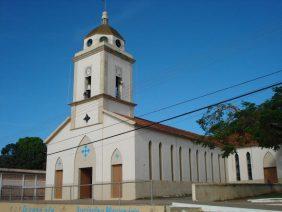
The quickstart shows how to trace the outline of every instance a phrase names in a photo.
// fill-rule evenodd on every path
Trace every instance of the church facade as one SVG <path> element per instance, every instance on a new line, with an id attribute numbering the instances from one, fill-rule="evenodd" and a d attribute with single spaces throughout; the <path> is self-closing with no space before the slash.
<path id="1" fill-rule="evenodd" d="M 51 188 L 46 190 L 46 199 L 81 199 L 85 198 L 100 199 L 134 199 L 148 197 L 151 191 L 157 196 L 171 196 L 191 194 L 191 182 L 223 183 L 232 182 L 276 182 L 282 178 L 281 153 L 255 147 L 248 147 L 239 149 L 237 154 L 226 158 L 222 158 L 220 148 L 210 149 L 196 144 L 197 134 L 168 126 L 154 123 L 134 116 L 134 109 L 136 105 L 133 101 L 132 81 L 134 57 L 126 51 L 124 38 L 118 32 L 109 25 L 107 12 L 103 12 L 102 24 L 93 30 L 84 38 L 83 49 L 73 56 L 74 68 L 73 103 L 70 103 L 71 114 L 45 141 L 47 145 L 47 153 L 46 186 Z"/>

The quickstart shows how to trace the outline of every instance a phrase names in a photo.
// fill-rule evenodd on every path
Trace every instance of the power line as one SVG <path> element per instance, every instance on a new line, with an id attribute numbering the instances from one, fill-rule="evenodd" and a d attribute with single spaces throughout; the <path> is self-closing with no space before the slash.
<path id="1" fill-rule="evenodd" d="M 260 79 L 268 77 L 282 72 L 282 70 L 279 70 L 274 72 L 257 77 L 252 79 L 235 84 L 218 90 L 211 92 L 205 94 L 200 96 L 188 99 L 185 100 L 168 106 L 151 111 L 150 112 L 139 115 L 138 116 L 138 117 L 142 117 L 159 112 L 164 110 L 178 106 L 182 104 L 183 104 L 197 100 L 211 95 L 237 87 L 252 82 L 256 81 Z M 125 119 L 127 120 L 117 122 L 117 123 L 112 124 L 93 130 L 91 130 L 85 133 L 74 136 L 64 139 L 58 142 L 61 142 L 74 138 L 82 136 L 80 135 L 85 135 L 85 134 L 97 131 L 123 123 L 125 123 L 131 119 Z"/>
<path id="2" fill-rule="evenodd" d="M 159 124 L 175 119 L 206 109 L 222 104 L 247 96 L 266 90 L 280 85 L 282 84 L 282 82 L 280 82 L 268 86 L 251 91 L 234 97 L 220 101 L 216 103 L 212 104 L 196 109 L 190 111 L 174 116 L 167 118 L 157 122 L 153 122 L 150 124 L 143 126 L 138 127 L 134 129 L 123 132 L 104 138 L 92 141 L 85 144 L 80 145 L 55 152 L 49 154 L 47 155 L 51 155 L 66 151 L 90 144 L 105 140 L 116 137 L 122 135 L 139 130 L 149 128 L 155 125 Z"/>
<path id="3" fill-rule="evenodd" d="M 281 26 L 278 26 L 280 27 L 268 29 L 261 32 L 260 33 L 260 34 L 256 36 L 249 42 L 248 43 L 252 42 L 255 40 L 261 39 L 259 38 L 261 37 L 265 37 L 265 35 L 272 34 L 272 33 L 277 31 L 281 31 Z M 143 85 L 143 90 L 144 88 L 146 89 L 152 87 L 152 85 L 150 84 L 156 85 L 156 79 L 155 79 L 153 80 L 152 80 Z M 237 50 L 239 49 L 239 51 L 241 47 L 245 47 L 245 45 L 242 45 L 238 44 L 238 40 L 237 39 L 237 44 L 232 46 L 231 44 L 228 48 L 228 49 Z M 172 69 L 173 68 L 169 68 L 165 73 L 166 74 L 172 73 L 177 66 Z M 212 60 L 212 62 L 207 65 L 210 65 L 226 57 L 226 56 L 222 58 L 219 58 Z M 21 130 L 18 132 L 29 130 L 33 130 L 33 127 L 30 128 Z M 0 138 L 6 138 L 10 136 L 11 135 L 6 135 L 2 137 Z M 162 79 L 161 79 L 157 81 L 159 81 L 159 82 L 164 80 Z M 229 55 L 232 55 L 234 53 L 229 53 Z M 68 97 L 69 95 L 69 90 L 68 92 Z M 60 115 L 63 114 L 65 113 L 61 113 Z M 150 85 L 151 86 L 148 86 L 146 85 Z M 96 107 L 99 108 L 99 106 Z M 138 90 L 141 88 L 137 89 Z M 139 94 L 138 92 L 137 95 Z M 46 122 L 48 121 L 43 121 Z"/>
<path id="4" fill-rule="evenodd" d="M 138 116 L 142 117 L 145 116 L 171 108 L 191 101 L 197 100 L 204 97 L 218 93 L 236 87 L 252 82 L 257 80 L 271 76 L 282 72 L 282 70 L 279 70 L 268 74 L 257 77 L 243 82 L 229 86 L 206 94 L 190 99 L 179 102 L 175 104 L 164 107 L 147 113 Z M 91 110 L 84 109 L 77 114 L 80 114 L 84 113 Z M 96 106 L 95 109 L 100 107 L 98 106 Z"/>
<path id="5" fill-rule="evenodd" d="M 261 33 L 260 35 L 255 37 L 255 39 L 251 40 L 249 43 L 253 41 L 254 40 L 256 40 L 261 37 L 266 35 L 277 31 L 281 31 L 281 27 L 280 26 L 277 28 L 271 28 L 270 30 L 266 30 Z M 151 82 L 144 84 L 143 87 L 142 89 L 146 89 L 154 86 L 151 85 L 152 84 L 153 82 L 153 85 L 159 84 L 161 80 L 162 81 L 164 80 L 162 79 L 158 80 L 159 82 L 159 83 L 156 83 L 156 79 L 152 80 L 151 81 Z M 234 44 L 232 48 L 232 46 L 228 46 L 231 47 L 227 49 L 231 49 L 236 50 L 241 49 L 237 47 L 245 47 L 245 45 L 240 45 L 236 44 L 234 47 Z M 168 74 L 166 73 L 172 73 L 174 71 L 175 67 L 174 66 L 173 70 L 169 69 L 164 73 Z M 208 64 L 210 65 L 219 60 L 224 58 L 216 58 L 218 59 L 214 59 L 211 63 Z M 10 135 L 7 135 L 0 138 L 5 138 L 9 136 Z M 23 129 L 25 130 L 21 130 L 21 131 L 25 131 L 28 129 Z M 30 128 L 27 130 L 31 129 L 32 130 L 34 128 Z M 68 97 L 69 95 L 69 89 L 68 91 Z M 151 86 L 147 86 L 148 85 L 150 85 Z M 231 55 L 233 54 L 232 52 Z M 137 89 L 138 90 L 141 88 Z M 138 92 L 137 95 L 139 94 Z M 146 85 L 145 87 L 144 85 Z M 230 56 L 230 53 L 229 54 Z"/>
<path id="6" fill-rule="evenodd" d="M 276 28 L 272 28 L 269 30 L 262 31 L 260 35 L 255 37 L 249 42 L 248 43 L 252 42 L 255 40 L 256 40 L 262 36 L 264 36 L 270 33 L 272 33 L 277 31 L 281 31 L 281 26 L 280 26 Z M 158 79 L 156 82 L 156 79 L 154 79 L 144 84 L 143 83 L 142 90 L 153 87 L 154 86 L 157 84 L 162 84 L 163 79 Z M 233 48 L 231 45 L 228 49 L 237 50 L 239 49 L 239 51 L 241 47 L 247 47 L 244 45 L 237 45 L 236 43 L 235 47 L 233 44 Z M 169 74 L 174 72 L 174 71 L 177 66 L 176 67 L 170 68 L 165 72 L 165 75 Z M 225 57 L 215 59 L 211 61 L 208 65 L 210 65 L 216 63 L 216 61 L 221 60 L 227 56 L 225 54 Z M 141 88 L 135 90 L 135 92 L 136 95 L 139 95 L 140 93 L 139 91 L 140 89 Z M 229 55 L 233 55 L 233 53 L 229 53 Z M 99 108 L 99 106 L 94 107 L 97 108 Z M 81 111 L 81 115 L 83 112 L 84 111 Z M 137 93 L 136 91 L 137 90 Z"/>
<path id="7" fill-rule="evenodd" d="M 262 76 L 257 77 L 253 79 L 249 80 L 236 84 L 211 92 L 197 97 L 182 101 L 172 105 L 155 110 L 147 113 L 143 115 L 143 116 L 158 112 L 164 110 L 174 107 L 179 105 L 184 104 L 191 101 L 198 100 L 198 99 L 206 97 L 217 93 L 231 89 L 248 83 L 264 78 L 278 73 L 282 72 L 282 70 L 279 70 Z"/>

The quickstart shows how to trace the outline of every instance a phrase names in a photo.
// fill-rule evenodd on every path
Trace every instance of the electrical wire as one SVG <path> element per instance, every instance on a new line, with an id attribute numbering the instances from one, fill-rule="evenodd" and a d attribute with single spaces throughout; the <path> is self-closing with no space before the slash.
<path id="1" fill-rule="evenodd" d="M 229 86 L 215 91 L 204 94 L 200 96 L 184 100 L 180 102 L 161 108 L 139 115 L 138 117 L 142 117 L 146 116 L 171 108 L 190 102 L 209 96 L 228 90 L 239 86 L 247 84 L 251 82 L 257 81 L 257 80 L 271 76 L 282 72 L 282 70 L 280 70 L 267 74 L 248 80 Z M 102 127 L 97 129 L 91 130 L 85 133 L 84 133 L 61 140 L 55 143 L 57 143 L 61 142 L 74 138 L 79 137 L 86 134 L 93 132 L 98 131 L 105 129 L 109 127 L 115 126 L 122 123 L 125 123 L 131 119 L 125 119 L 127 120 L 120 121 L 116 123 L 105 126 Z"/>
<path id="2" fill-rule="evenodd" d="M 201 107 L 197 109 L 192 110 L 178 115 L 167 118 L 157 122 L 153 122 L 150 124 L 143 126 L 138 127 L 134 129 L 126 131 L 113 135 L 109 136 L 105 138 L 95 140 L 87 143 L 72 147 L 62 150 L 47 154 L 48 156 L 59 153 L 77 148 L 90 144 L 105 140 L 119 136 L 126 134 L 143 129 L 146 129 L 159 124 L 172 120 L 200 111 L 216 106 L 222 104 L 251 95 L 280 85 L 282 84 L 282 82 L 278 82 L 278 83 L 273 84 L 265 87 L 254 90 L 240 95 L 223 100 L 216 103 Z"/>

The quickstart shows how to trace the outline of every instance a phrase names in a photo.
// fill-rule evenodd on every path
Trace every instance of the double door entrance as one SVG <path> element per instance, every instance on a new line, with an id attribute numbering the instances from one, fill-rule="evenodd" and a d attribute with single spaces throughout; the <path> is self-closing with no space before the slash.
<path id="1" fill-rule="evenodd" d="M 87 167 L 89 168 L 80 168 L 79 170 L 80 174 L 79 189 L 80 199 L 91 199 L 92 197 L 93 190 L 92 181 L 92 167 Z M 121 198 L 122 196 L 122 165 L 120 164 L 116 165 L 112 165 L 112 189 L 111 187 L 112 198 Z"/>

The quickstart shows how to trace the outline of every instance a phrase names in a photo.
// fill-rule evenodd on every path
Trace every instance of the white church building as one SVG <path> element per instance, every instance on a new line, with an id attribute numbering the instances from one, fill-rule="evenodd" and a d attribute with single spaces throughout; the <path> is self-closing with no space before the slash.
<path id="1" fill-rule="evenodd" d="M 71 114 L 45 141 L 47 145 L 47 153 L 46 186 L 51 188 L 46 190 L 46 199 L 81 199 L 85 198 L 100 199 L 134 199 L 148 197 L 152 189 L 155 196 L 175 196 L 191 194 L 191 183 L 264 182 L 277 182 L 282 179 L 282 159 L 281 152 L 255 147 L 240 148 L 236 155 L 232 155 L 228 158 L 222 158 L 220 148 L 210 149 L 196 144 L 197 134 L 172 127 L 154 123 L 134 116 L 134 109 L 136 105 L 133 101 L 132 81 L 134 57 L 127 52 L 124 39 L 118 31 L 109 26 L 107 12 L 103 12 L 102 24 L 90 32 L 83 40 L 83 49 L 73 56 L 74 70 L 73 101 L 71 104 Z"/>

